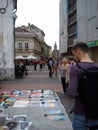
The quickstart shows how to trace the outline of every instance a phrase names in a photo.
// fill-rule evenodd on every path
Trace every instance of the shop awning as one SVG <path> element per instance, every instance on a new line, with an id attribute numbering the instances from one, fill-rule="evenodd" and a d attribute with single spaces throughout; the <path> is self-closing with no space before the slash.
<path id="1" fill-rule="evenodd" d="M 16 59 L 24 59 L 26 58 L 21 55 L 19 55 L 14 58 Z"/>
<path id="2" fill-rule="evenodd" d="M 35 56 L 31 55 L 30 55 L 25 58 L 27 59 L 37 59 Z"/>

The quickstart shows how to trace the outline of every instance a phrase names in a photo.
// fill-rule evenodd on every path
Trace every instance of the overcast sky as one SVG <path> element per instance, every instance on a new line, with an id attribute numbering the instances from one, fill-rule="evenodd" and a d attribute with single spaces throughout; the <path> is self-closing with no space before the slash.
<path id="1" fill-rule="evenodd" d="M 55 42 L 55 40 L 59 49 L 59 0 L 18 0 L 17 5 L 17 14 L 18 18 L 16 20 L 16 28 L 17 26 L 26 25 L 27 27 L 28 23 L 33 24 L 39 28 L 44 31 L 45 35 L 45 42 L 53 48 Z"/>

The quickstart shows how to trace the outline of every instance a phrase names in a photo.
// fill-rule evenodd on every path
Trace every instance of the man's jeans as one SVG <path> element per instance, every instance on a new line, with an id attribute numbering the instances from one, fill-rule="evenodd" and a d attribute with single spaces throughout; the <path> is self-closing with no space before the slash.
<path id="1" fill-rule="evenodd" d="M 90 128 L 92 126 L 98 125 L 98 120 L 94 120 L 88 119 L 88 122 L 85 117 L 86 116 L 82 116 L 77 114 L 73 114 L 73 130 L 90 130 L 87 128 Z M 97 130 L 98 130 L 98 128 L 96 129 Z"/>

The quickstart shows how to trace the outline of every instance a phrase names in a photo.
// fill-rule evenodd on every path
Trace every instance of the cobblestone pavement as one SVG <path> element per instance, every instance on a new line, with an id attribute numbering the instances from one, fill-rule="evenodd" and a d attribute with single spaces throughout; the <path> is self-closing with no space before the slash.
<path id="1" fill-rule="evenodd" d="M 28 71 L 28 75 L 24 75 L 24 77 L 22 78 L 18 78 L 14 80 L 10 81 L 1 81 L 0 88 L 1 86 L 1 90 L 15 90 L 19 89 L 17 90 L 26 89 L 54 89 L 57 93 L 68 114 L 71 120 L 72 118 L 72 114 L 69 113 L 71 112 L 73 105 L 73 101 L 66 96 L 67 95 L 62 95 L 62 87 L 58 77 L 53 76 L 52 78 L 49 78 L 48 72 L 49 74 L 47 67 L 42 69 L 41 71 L 39 68 L 39 66 L 37 66 L 37 71 L 34 71 L 34 70 L 33 66 L 27 66 Z"/>

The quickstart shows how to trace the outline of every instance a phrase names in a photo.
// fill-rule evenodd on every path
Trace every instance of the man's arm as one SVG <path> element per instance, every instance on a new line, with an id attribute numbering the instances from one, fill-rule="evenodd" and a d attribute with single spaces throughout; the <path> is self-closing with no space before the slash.
<path id="1" fill-rule="evenodd" d="M 71 98 L 74 98 L 78 96 L 79 94 L 77 90 L 78 86 L 78 71 L 76 65 L 73 65 L 70 69 L 70 74 L 68 75 L 70 75 L 69 79 L 69 83 L 68 87 L 66 91 L 67 91 L 67 95 Z"/>

